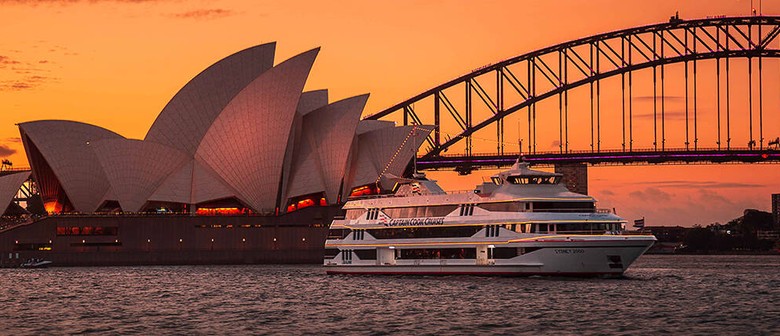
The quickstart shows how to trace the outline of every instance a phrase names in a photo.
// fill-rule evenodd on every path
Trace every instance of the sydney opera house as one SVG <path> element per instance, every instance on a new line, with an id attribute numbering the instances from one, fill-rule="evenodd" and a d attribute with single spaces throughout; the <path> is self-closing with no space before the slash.
<path id="1" fill-rule="evenodd" d="M 210 263 L 288 263 L 321 262 L 327 227 L 334 216 L 341 216 L 340 206 L 348 197 L 380 192 L 380 176 L 403 174 L 416 150 L 412 137 L 428 135 L 412 126 L 396 127 L 392 122 L 360 120 L 368 94 L 329 103 L 327 90 L 302 91 L 319 50 L 311 50 L 274 65 L 275 43 L 269 43 L 240 51 L 213 64 L 189 81 L 164 107 L 143 140 L 130 139 L 98 126 L 63 120 L 32 121 L 19 124 L 20 135 L 32 170 L 0 177 L 0 201 L 9 200 L 31 173 L 47 215 L 0 228 L 0 265 L 11 265 L 25 258 L 43 258 L 62 265 L 183 264 Z"/>

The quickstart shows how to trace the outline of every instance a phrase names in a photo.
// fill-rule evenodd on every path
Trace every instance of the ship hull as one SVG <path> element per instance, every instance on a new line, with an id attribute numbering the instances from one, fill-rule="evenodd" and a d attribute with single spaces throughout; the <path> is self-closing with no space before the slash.
<path id="1" fill-rule="evenodd" d="M 474 276 L 496 276 L 517 277 L 540 276 L 583 277 L 595 277 L 614 278 L 623 276 L 623 272 L 608 271 L 604 272 L 544 272 L 537 270 L 530 270 L 524 267 L 512 266 L 388 266 L 358 266 L 356 267 L 337 267 L 327 268 L 326 273 L 332 275 L 404 275 L 437 276 L 465 275 Z"/>
<path id="2" fill-rule="evenodd" d="M 539 241 L 523 243 L 511 243 L 502 246 L 527 250 L 531 252 L 505 259 L 390 259 L 380 264 L 378 261 L 353 259 L 346 262 L 337 258 L 325 261 L 325 269 L 328 274 L 355 274 L 398 275 L 467 275 L 490 276 L 562 276 L 585 277 L 620 277 L 636 259 L 652 246 L 655 240 L 653 236 L 602 236 L 576 241 L 556 240 L 548 236 L 546 241 Z M 463 248 L 476 247 L 479 252 L 479 246 L 463 244 Z M 410 241 L 406 248 L 415 247 Z"/>

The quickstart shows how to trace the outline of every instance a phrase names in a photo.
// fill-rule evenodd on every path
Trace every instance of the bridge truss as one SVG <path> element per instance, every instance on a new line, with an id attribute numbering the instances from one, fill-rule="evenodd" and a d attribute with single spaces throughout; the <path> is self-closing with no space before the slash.
<path id="1" fill-rule="evenodd" d="M 780 161 L 780 155 L 770 150 L 778 146 L 777 139 L 767 138 L 765 120 L 764 68 L 767 58 L 780 59 L 780 16 L 754 16 L 750 17 L 723 17 L 684 21 L 673 16 L 669 22 L 600 34 L 541 49 L 486 66 L 431 89 L 366 118 L 394 120 L 404 124 L 433 125 L 436 129 L 425 141 L 419 162 L 430 162 L 428 168 L 458 167 L 466 160 L 476 157 L 504 158 L 502 160 L 485 160 L 487 166 L 518 155 L 556 158 L 579 157 L 581 153 L 602 154 L 588 157 L 622 157 L 614 153 L 653 152 L 655 161 L 674 160 L 687 153 L 712 162 L 723 162 L 725 154 L 751 154 L 749 162 L 764 159 Z M 684 91 L 684 111 L 667 111 L 668 67 L 672 64 L 683 67 Z M 641 70 L 652 72 L 652 116 L 635 112 L 635 75 Z M 620 80 L 620 121 L 611 116 L 608 127 L 604 119 L 610 114 L 602 110 L 602 84 L 607 78 Z M 747 110 L 731 111 L 736 98 L 732 88 L 734 60 L 742 61 L 738 68 L 747 72 L 747 98 Z M 495 126 L 494 141 L 495 153 L 474 153 L 475 131 L 483 135 L 491 124 Z M 518 121 L 518 151 L 507 151 L 505 119 L 514 113 L 523 124 L 523 132 Z M 712 89 L 714 79 L 714 116 L 705 120 L 700 115 L 702 84 Z M 557 148 L 550 153 L 537 150 L 537 129 L 547 134 L 557 132 Z M 574 132 L 589 133 L 589 143 L 586 148 L 570 146 L 570 138 Z M 587 88 L 586 103 L 570 105 L 570 92 L 579 87 Z M 652 135 L 642 134 L 646 141 L 639 147 L 635 142 L 639 133 L 651 127 L 636 127 L 637 122 L 652 118 Z M 675 122 L 684 133 L 674 135 L 680 141 L 670 145 L 668 124 Z M 707 83 L 701 83 L 703 61 L 716 73 L 707 77 Z M 705 127 L 715 142 L 702 146 L 700 134 Z M 607 135 L 620 140 L 619 146 L 608 148 L 602 144 Z M 772 81 L 780 79 L 780 71 L 771 68 Z M 449 149 L 462 148 L 462 154 L 445 154 Z M 732 137 L 739 126 L 739 140 Z M 477 160 L 469 160 L 475 166 L 483 165 Z M 767 156 L 751 151 L 769 151 Z M 547 108 L 536 111 L 543 102 Z M 637 161 L 624 154 L 626 161 Z M 780 113 L 774 105 L 773 116 Z M 675 151 L 679 156 L 664 154 Z M 769 93 L 779 97 L 780 91 Z M 545 117 L 544 125 L 536 125 Z M 678 80 L 671 85 L 682 86 Z M 550 118 L 557 111 L 553 123 Z"/>

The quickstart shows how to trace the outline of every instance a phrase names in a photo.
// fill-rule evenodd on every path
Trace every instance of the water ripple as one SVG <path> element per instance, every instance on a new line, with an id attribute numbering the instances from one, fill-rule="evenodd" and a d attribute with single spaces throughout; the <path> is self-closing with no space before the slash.
<path id="1" fill-rule="evenodd" d="M 0 269 L 0 334 L 34 335 L 43 334 L 101 335 L 130 334 L 181 335 L 238 334 L 384 335 L 399 334 L 431 335 L 464 334 L 530 335 L 547 334 L 616 334 L 768 335 L 780 331 L 780 271 L 780 256 L 643 256 L 626 274 L 625 279 L 509 278 L 454 276 L 435 277 L 373 276 L 326 276 L 320 266 L 199 266 L 15 269 Z"/>

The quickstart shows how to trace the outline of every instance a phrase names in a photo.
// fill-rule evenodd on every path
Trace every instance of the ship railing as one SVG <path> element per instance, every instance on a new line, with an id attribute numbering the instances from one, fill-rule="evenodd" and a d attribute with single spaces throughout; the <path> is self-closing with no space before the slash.
<path id="1" fill-rule="evenodd" d="M 474 193 L 474 190 L 472 189 L 470 190 L 460 190 L 446 191 L 444 192 L 448 195 L 463 194 L 467 194 Z"/>
<path id="2" fill-rule="evenodd" d="M 90 213 L 74 212 L 60 212 L 62 213 L 53 212 L 40 216 L 40 218 L 49 217 L 187 217 L 191 216 L 196 217 L 209 217 L 232 216 L 257 217 L 260 216 L 268 216 L 273 215 L 270 213 L 241 213 L 237 214 L 229 213 L 205 214 L 197 214 L 193 215 L 192 213 L 184 212 L 94 212 Z"/>
<path id="3" fill-rule="evenodd" d="M 621 231 L 616 231 L 594 230 L 580 230 L 570 231 L 566 230 L 568 231 L 556 231 L 555 234 L 560 235 L 617 235 L 621 234 Z"/>
<path id="4" fill-rule="evenodd" d="M 379 195 L 375 195 L 355 196 L 351 196 L 347 199 L 352 200 L 356 200 L 375 199 L 386 198 L 399 197 L 394 194 L 381 194 Z"/>
<path id="5" fill-rule="evenodd" d="M 611 213 L 609 212 L 602 212 L 597 209 L 587 208 L 546 208 L 544 209 L 540 209 L 524 210 L 526 211 L 520 210 L 520 212 L 525 212 L 546 213 Z"/>
<path id="6" fill-rule="evenodd" d="M 0 170 L 0 172 L 10 172 L 8 173 L 14 172 L 18 172 L 31 171 L 31 168 L 29 167 L 14 167 L 12 168 L 4 168 Z"/>
<path id="7" fill-rule="evenodd" d="M 30 216 L 3 216 L 0 220 L 0 232 L 7 231 L 13 229 L 17 227 L 23 226 L 34 222 L 34 219 Z"/>

